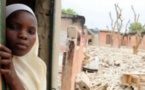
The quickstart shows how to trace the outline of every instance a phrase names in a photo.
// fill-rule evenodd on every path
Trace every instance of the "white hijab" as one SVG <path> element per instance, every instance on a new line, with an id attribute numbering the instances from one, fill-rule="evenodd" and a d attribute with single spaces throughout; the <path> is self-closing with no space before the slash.
<path id="1" fill-rule="evenodd" d="M 38 35 L 36 32 L 36 40 L 31 50 L 25 55 L 20 57 L 18 56 L 14 56 L 12 60 L 17 74 L 21 81 L 25 89 L 26 90 L 46 90 L 46 66 L 44 62 L 38 57 L 38 48 L 39 44 L 38 39 Z M 36 20 L 36 17 L 33 11 L 27 6 L 23 4 L 11 4 L 6 7 L 6 18 L 14 12 L 19 10 L 23 10 L 27 11 L 33 15 Z"/>

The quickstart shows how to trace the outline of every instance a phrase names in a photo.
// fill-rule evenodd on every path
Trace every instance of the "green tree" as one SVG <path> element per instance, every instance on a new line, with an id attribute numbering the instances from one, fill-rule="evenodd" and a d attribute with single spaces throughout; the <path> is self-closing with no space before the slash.
<path id="1" fill-rule="evenodd" d="M 132 31 L 141 30 L 139 31 L 145 30 L 145 27 L 144 29 L 142 24 L 138 22 L 139 23 L 131 23 L 129 27 L 130 31 Z"/>
<path id="2" fill-rule="evenodd" d="M 73 9 L 67 8 L 69 9 L 62 9 L 62 14 L 67 14 L 78 15 L 77 12 L 76 13 Z"/>

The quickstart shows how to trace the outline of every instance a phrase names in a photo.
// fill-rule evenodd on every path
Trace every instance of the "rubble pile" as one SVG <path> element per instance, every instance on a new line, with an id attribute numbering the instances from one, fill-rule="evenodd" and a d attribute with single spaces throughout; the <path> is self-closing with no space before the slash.
<path id="1" fill-rule="evenodd" d="M 86 74 L 89 78 L 91 82 L 91 84 L 95 83 L 99 83 L 108 84 L 108 86 L 107 90 L 132 90 L 130 87 L 128 87 L 121 85 L 121 80 L 123 72 L 124 73 L 145 73 L 145 59 L 143 57 L 145 56 L 145 52 L 143 51 L 138 51 L 140 52 L 136 55 L 133 54 L 133 50 L 130 48 L 125 47 L 117 48 L 118 47 L 101 46 L 97 47 L 93 46 L 90 46 L 86 48 L 86 51 L 93 57 L 97 55 L 99 59 L 99 69 L 97 73 L 86 73 Z M 92 90 L 96 90 L 94 86 L 94 89 L 90 89 Z M 138 90 L 139 89 L 134 89 L 134 90 Z"/>

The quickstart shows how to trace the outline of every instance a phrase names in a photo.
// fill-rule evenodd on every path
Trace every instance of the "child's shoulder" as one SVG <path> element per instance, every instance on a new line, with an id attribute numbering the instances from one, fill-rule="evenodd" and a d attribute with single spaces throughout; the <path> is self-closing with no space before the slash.
<path id="1" fill-rule="evenodd" d="M 45 62 L 41 59 L 39 58 L 37 61 L 38 65 L 41 65 L 37 67 L 40 68 L 44 70 L 45 72 L 46 70 L 46 66 Z"/>
<path id="2" fill-rule="evenodd" d="M 45 76 L 46 78 L 46 73 L 47 69 L 46 71 L 46 65 L 44 61 L 39 58 L 39 59 L 36 60 L 37 63 L 34 69 L 35 69 L 35 72 L 39 79 L 39 80 L 43 80 L 44 78 Z"/>

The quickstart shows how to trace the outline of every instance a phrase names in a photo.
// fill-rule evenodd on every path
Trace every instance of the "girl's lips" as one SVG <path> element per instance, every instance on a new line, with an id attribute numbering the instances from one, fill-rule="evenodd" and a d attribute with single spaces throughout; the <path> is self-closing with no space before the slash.
<path id="1" fill-rule="evenodd" d="M 26 45 L 18 44 L 15 46 L 20 49 L 27 49 L 27 46 Z"/>

